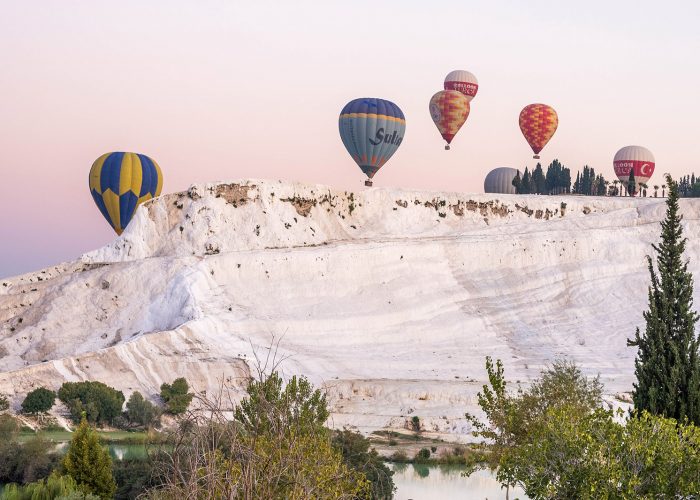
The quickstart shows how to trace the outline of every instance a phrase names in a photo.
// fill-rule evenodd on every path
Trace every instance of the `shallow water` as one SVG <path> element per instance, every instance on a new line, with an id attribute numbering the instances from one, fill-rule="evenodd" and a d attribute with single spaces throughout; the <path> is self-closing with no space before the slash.
<path id="1" fill-rule="evenodd" d="M 395 472 L 393 479 L 397 488 L 395 500 L 448 500 L 452 499 L 469 500 L 493 500 L 506 498 L 506 491 L 502 489 L 492 473 L 487 470 L 480 470 L 475 472 L 468 477 L 463 477 L 462 473 L 467 469 L 463 466 L 447 465 L 436 465 L 432 466 L 407 464 L 391 464 L 390 466 Z M 510 499 L 527 499 L 522 490 L 518 489 L 510 491 Z"/>

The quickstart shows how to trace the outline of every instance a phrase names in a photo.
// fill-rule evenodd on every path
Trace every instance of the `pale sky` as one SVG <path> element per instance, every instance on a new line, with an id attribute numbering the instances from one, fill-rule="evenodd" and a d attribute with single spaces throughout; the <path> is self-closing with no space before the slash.
<path id="1" fill-rule="evenodd" d="M 286 179 L 363 190 L 363 175 L 347 154 L 338 135 L 337 116 L 346 102 L 356 97 L 380 97 L 397 103 L 406 115 L 407 131 L 399 151 L 375 177 L 375 186 L 482 192 L 484 175 L 495 166 L 533 167 L 532 154 L 518 127 L 518 114 L 527 103 L 543 102 L 557 109 L 560 128 L 541 155 L 545 165 L 556 157 L 574 172 L 586 163 L 612 180 L 612 156 L 622 145 L 639 144 L 651 149 L 658 164 L 650 185 L 661 183 L 661 174 L 699 173 L 700 2 L 618 1 L 331 1 L 6 1 L 0 3 L 0 276 L 11 276 L 75 258 L 114 239 L 115 235 L 96 207 L 88 191 L 88 171 L 93 161 L 108 150 L 145 153 L 159 162 L 164 174 L 164 193 L 186 189 L 191 183 L 248 178 Z M 430 97 L 441 88 L 445 74 L 454 69 L 470 70 L 481 84 L 467 122 L 447 153 L 427 110 Z"/>

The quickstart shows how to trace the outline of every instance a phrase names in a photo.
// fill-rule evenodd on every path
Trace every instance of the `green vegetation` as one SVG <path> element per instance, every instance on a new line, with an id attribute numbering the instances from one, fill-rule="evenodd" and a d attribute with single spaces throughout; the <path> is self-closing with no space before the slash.
<path id="1" fill-rule="evenodd" d="M 637 186 L 634 173 L 634 168 L 631 168 L 630 171 L 629 177 L 626 183 L 626 187 L 628 195 L 633 196 L 635 196 L 637 191 Z"/>
<path id="2" fill-rule="evenodd" d="M 0 495 L 0 500 L 37 500 L 41 499 L 74 500 L 98 500 L 100 497 L 90 494 L 86 494 L 79 489 L 77 483 L 69 476 L 61 476 L 54 472 L 45 480 L 41 480 L 22 486 L 14 484 L 7 485 Z"/>
<path id="3" fill-rule="evenodd" d="M 101 447 L 98 434 L 91 428 L 86 419 L 83 419 L 74 434 L 67 452 L 63 459 L 62 465 L 66 473 L 73 478 L 83 492 L 93 494 L 101 498 L 112 499 L 116 490 L 116 484 L 112 472 L 112 462 L 108 452 Z"/>
<path id="4" fill-rule="evenodd" d="M 24 413 L 32 414 L 45 413 L 51 409 L 55 401 L 55 393 L 43 387 L 40 387 L 28 393 L 21 405 Z"/>
<path id="5" fill-rule="evenodd" d="M 646 324 L 644 335 L 637 328 L 634 339 L 627 344 L 638 348 L 635 364 L 635 373 L 637 381 L 634 386 L 633 399 L 636 409 L 682 421 L 686 419 L 696 424 L 700 423 L 700 361 L 698 356 L 699 342 L 694 329 L 699 317 L 693 309 L 693 276 L 687 269 L 688 263 L 683 257 L 686 242 L 681 225 L 682 217 L 678 212 L 678 185 L 667 175 L 668 193 L 666 217 L 662 224 L 661 244 L 652 246 L 656 253 L 657 273 L 654 268 L 651 257 L 647 257 L 651 283 L 649 290 L 649 309 L 643 313 Z"/>
<path id="6" fill-rule="evenodd" d="M 178 378 L 171 384 L 163 383 L 161 386 L 161 390 L 160 395 L 166 406 L 166 411 L 171 414 L 178 415 L 185 413 L 193 398 L 193 394 L 189 393 L 189 387 L 185 378 Z"/>
<path id="7" fill-rule="evenodd" d="M 181 422 L 174 448 L 157 466 L 161 472 L 158 486 L 148 491 L 147 498 L 197 497 L 201 495 L 211 498 L 369 498 L 371 485 L 362 472 L 349 468 L 345 463 L 341 454 L 331 443 L 331 432 L 323 426 L 328 415 L 325 396 L 304 378 L 293 378 L 285 385 L 278 373 L 274 372 L 269 376 L 262 376 L 248 385 L 248 395 L 235 410 L 235 420 L 231 422 L 215 401 L 202 401 L 207 413 L 192 412 Z"/>
<path id="8" fill-rule="evenodd" d="M 0 412 L 8 410 L 10 405 L 8 398 L 4 395 L 0 393 Z"/>
<path id="9" fill-rule="evenodd" d="M 20 430 L 20 423 L 12 415 L 2 414 L 0 418 L 0 483 L 30 483 L 48 476 L 58 463 L 58 455 L 53 452 L 53 444 L 43 439 L 34 439 L 29 442 L 21 444 L 17 440 Z"/>
<path id="10" fill-rule="evenodd" d="M 127 402 L 125 415 L 127 420 L 130 425 L 148 429 L 159 425 L 160 415 L 160 409 L 145 399 L 140 392 L 136 391 L 131 396 Z"/>
<path id="11" fill-rule="evenodd" d="M 602 174 L 596 175 L 594 168 L 586 165 L 583 168 L 582 172 L 577 172 L 576 180 L 573 186 L 573 192 L 577 194 L 588 195 L 602 196 L 606 195 L 608 183 L 605 179 Z"/>
<path id="12" fill-rule="evenodd" d="M 643 412 L 623 424 L 616 422 L 614 412 L 603 408 L 601 400 L 602 387 L 598 379 L 586 378 L 574 364 L 560 360 L 544 371 L 528 390 L 508 391 L 501 362 L 487 358 L 488 383 L 478 395 L 479 405 L 486 414 L 488 424 L 481 423 L 473 415 L 466 415 L 475 427 L 474 435 L 491 441 L 488 466 L 497 469 L 497 478 L 506 487 L 521 486 L 531 499 L 559 498 L 665 498 L 686 496 L 696 492 L 700 481 L 700 428 Z"/>
<path id="13" fill-rule="evenodd" d="M 374 449 L 370 448 L 370 440 L 358 433 L 346 429 L 333 432 L 332 441 L 333 447 L 341 452 L 343 461 L 348 468 L 363 473 L 370 483 L 370 498 L 378 500 L 391 499 L 395 490 L 392 477 L 394 473 L 385 464 L 383 460 Z"/>
<path id="14" fill-rule="evenodd" d="M 522 178 L 518 172 L 512 183 L 518 194 L 554 194 L 569 193 L 571 186 L 571 177 L 570 170 L 562 165 L 556 158 L 548 167 L 545 176 L 540 162 L 531 173 L 526 166 Z"/>
<path id="15" fill-rule="evenodd" d="M 77 423 L 81 421 L 84 414 L 88 421 L 97 425 L 112 424 L 116 418 L 120 416 L 125 399 L 123 393 L 100 382 L 87 381 L 83 382 L 65 382 L 58 391 L 58 398 L 69 408 L 72 420 Z"/>

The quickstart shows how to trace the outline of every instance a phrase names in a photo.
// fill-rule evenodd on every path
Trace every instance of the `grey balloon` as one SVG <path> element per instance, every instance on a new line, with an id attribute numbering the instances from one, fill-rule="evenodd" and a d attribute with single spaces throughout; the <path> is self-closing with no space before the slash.
<path id="1" fill-rule="evenodd" d="M 484 181 L 484 189 L 485 193 L 516 194 L 515 188 L 512 184 L 513 178 L 518 174 L 519 170 L 509 167 L 499 167 L 489 172 Z"/>

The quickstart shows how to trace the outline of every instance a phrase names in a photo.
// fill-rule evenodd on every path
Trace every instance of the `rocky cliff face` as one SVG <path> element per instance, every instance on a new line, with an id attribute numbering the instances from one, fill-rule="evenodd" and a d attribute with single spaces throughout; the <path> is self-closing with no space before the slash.
<path id="1" fill-rule="evenodd" d="M 359 193 L 335 191 L 327 187 L 253 180 L 194 186 L 186 192 L 165 195 L 142 206 L 123 236 L 71 263 L 0 281 L 0 391 L 12 396 L 15 406 L 32 386 L 58 387 L 64 380 L 101 380 L 128 393 L 137 390 L 154 395 L 162 382 L 186 375 L 197 390 L 215 391 L 225 382 L 239 395 L 258 355 L 264 357 L 274 338 L 285 375 L 303 373 L 328 390 L 334 408 L 333 425 L 354 425 L 365 431 L 400 426 L 417 414 L 428 430 L 456 438 L 467 435 L 463 412 L 475 410 L 475 395 L 483 383 L 485 355 L 503 359 L 509 379 L 525 382 L 556 356 L 569 356 L 590 374 L 600 373 L 610 395 L 632 389 L 634 351 L 624 343 L 642 321 L 648 279 L 644 258 L 658 237 L 664 201 L 557 196 L 478 195 L 373 189 Z M 691 199 L 682 203 L 692 272 L 700 271 L 699 204 Z"/>

